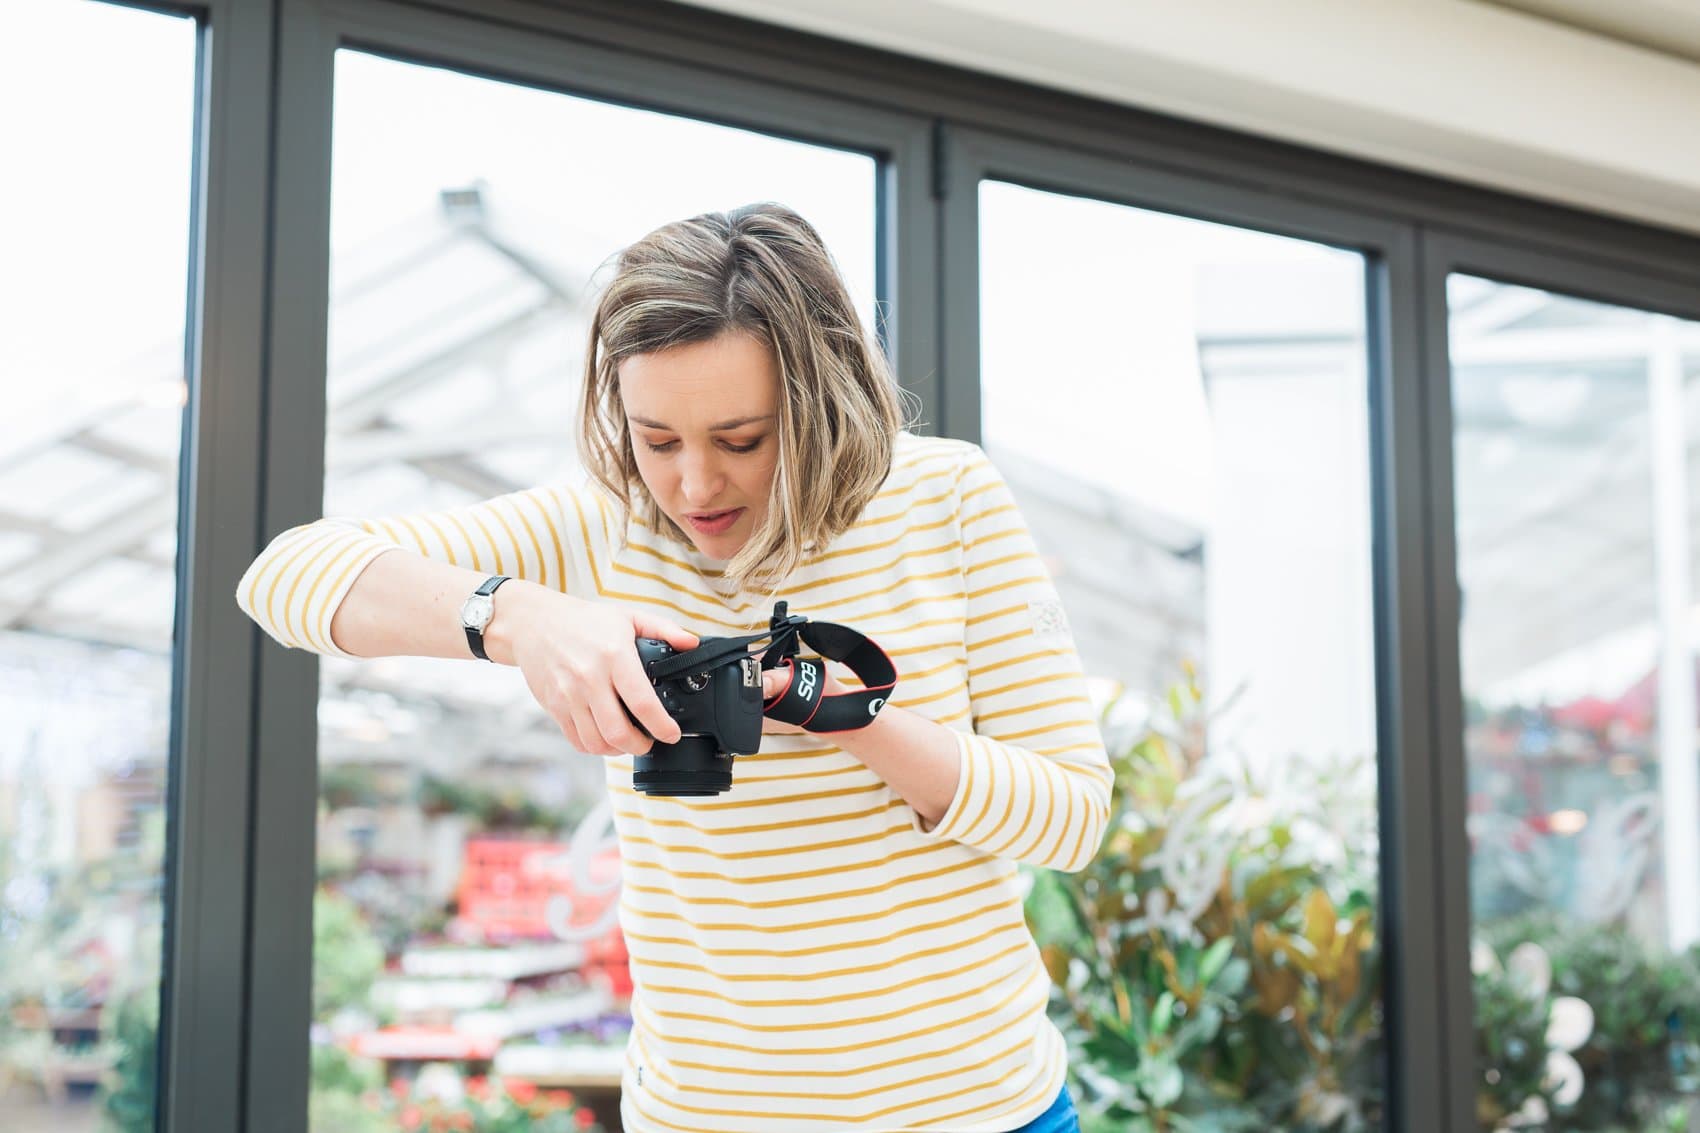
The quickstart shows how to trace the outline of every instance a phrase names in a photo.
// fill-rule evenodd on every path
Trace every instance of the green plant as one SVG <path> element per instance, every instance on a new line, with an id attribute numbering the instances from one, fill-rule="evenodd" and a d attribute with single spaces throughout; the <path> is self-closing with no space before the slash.
<path id="1" fill-rule="evenodd" d="M 1700 1063 L 1696 1032 L 1700 1025 L 1700 950 L 1673 953 L 1651 945 L 1623 924 L 1587 924 L 1540 912 L 1485 927 L 1478 947 L 1510 953 L 1516 947 L 1536 946 L 1548 957 L 1550 993 L 1587 1003 L 1594 1024 L 1585 1040 L 1570 1050 L 1584 1085 L 1579 1095 L 1556 1116 L 1567 1129 L 1647 1133 L 1668 1128 L 1687 1129 L 1687 1107 L 1700 1088 L 1692 1068 Z M 1505 977 L 1492 970 L 1479 974 L 1476 982 L 1478 1047 L 1504 1047 L 1510 1034 L 1528 1040 L 1530 1027 L 1519 1031 L 1502 1017 Z M 1549 1088 L 1527 1088 L 1529 1095 L 1550 1098 Z M 1537 1067 L 1550 1053 L 1543 1047 L 1533 1062 Z"/>
<path id="2" fill-rule="evenodd" d="M 158 1066 L 157 1028 L 158 1024 L 157 995 L 138 994 L 126 998 L 116 1008 L 112 1034 L 118 1053 L 107 1084 L 103 1107 L 110 1127 L 120 1133 L 152 1133 L 155 1127 L 156 1085 Z"/>
<path id="3" fill-rule="evenodd" d="M 1355 1130 L 1374 1126 L 1381 1102 L 1378 957 L 1373 926 L 1374 834 L 1373 782 L 1359 766 L 1285 768 L 1282 790 L 1205 753 L 1208 717 L 1192 671 L 1165 699 L 1166 711 L 1111 760 L 1116 780 L 1110 820 L 1097 858 L 1078 874 L 1034 872 L 1027 916 L 1054 983 L 1053 1016 L 1070 1040 L 1083 1129 L 1229 1131 L 1266 1127 Z"/>
<path id="4" fill-rule="evenodd" d="M 367 925 L 359 908 L 349 899 L 320 888 L 315 892 L 313 911 L 314 948 L 313 953 L 313 1018 L 321 1021 L 344 1007 L 365 1007 L 373 982 L 383 970 L 385 957 L 383 947 Z"/>

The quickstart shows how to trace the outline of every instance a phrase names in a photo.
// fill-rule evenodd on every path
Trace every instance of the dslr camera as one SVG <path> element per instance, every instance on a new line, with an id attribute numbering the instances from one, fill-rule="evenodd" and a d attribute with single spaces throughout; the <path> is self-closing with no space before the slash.
<path id="1" fill-rule="evenodd" d="M 667 712 L 679 725 L 682 735 L 677 743 L 654 742 L 648 753 L 636 756 L 632 784 L 639 793 L 654 796 L 708 796 L 731 789 L 733 759 L 759 751 L 764 716 L 814 732 L 848 731 L 867 726 L 887 701 L 898 676 L 890 658 L 867 637 L 847 627 L 788 614 L 786 602 L 777 602 L 767 631 L 739 637 L 703 637 L 696 648 L 680 653 L 664 641 L 640 637 L 635 644 L 644 670 Z M 828 659 L 845 663 L 863 684 L 864 689 L 825 697 L 825 660 L 796 656 L 800 639 Z M 764 702 L 762 671 L 784 667 L 788 677 L 784 690 Z M 766 648 L 752 652 L 752 645 L 766 639 Z"/>

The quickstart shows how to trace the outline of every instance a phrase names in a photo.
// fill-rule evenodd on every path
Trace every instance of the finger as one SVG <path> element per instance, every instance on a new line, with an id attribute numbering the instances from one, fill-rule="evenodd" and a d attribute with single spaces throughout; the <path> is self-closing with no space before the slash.
<path id="1" fill-rule="evenodd" d="M 599 690 L 591 697 L 590 710 L 604 742 L 620 753 L 641 753 L 648 750 L 652 740 L 640 731 L 626 714 L 620 700 L 610 686 Z"/>
<path id="2" fill-rule="evenodd" d="M 787 688 L 790 678 L 789 671 L 781 669 L 770 669 L 762 672 L 763 692 L 763 699 L 768 700 L 781 693 Z"/>
<path id="3" fill-rule="evenodd" d="M 645 676 L 634 652 L 629 659 L 619 661 L 613 667 L 612 676 L 615 689 L 621 700 L 651 737 L 666 743 L 676 743 L 681 737 L 680 729 L 662 704 L 653 687 Z M 646 739 L 645 752 L 650 747 Z"/>
<path id="4" fill-rule="evenodd" d="M 681 651 L 696 648 L 699 643 L 699 637 L 668 620 L 649 614 L 635 614 L 632 619 L 636 636 L 647 637 L 665 641 L 674 648 Z"/>
<path id="5" fill-rule="evenodd" d="M 605 755 L 614 754 L 605 743 L 590 710 L 581 703 L 575 706 L 573 713 L 573 726 L 579 738 L 575 745 L 581 752 L 591 755 Z"/>

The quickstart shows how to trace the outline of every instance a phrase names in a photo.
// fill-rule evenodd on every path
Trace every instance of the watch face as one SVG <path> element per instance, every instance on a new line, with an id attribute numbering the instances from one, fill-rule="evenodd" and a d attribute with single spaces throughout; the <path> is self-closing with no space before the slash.
<path id="1" fill-rule="evenodd" d="M 492 596 L 474 594 L 466 599 L 462 607 L 461 616 L 463 625 L 467 628 L 482 631 L 493 616 L 493 600 Z"/>

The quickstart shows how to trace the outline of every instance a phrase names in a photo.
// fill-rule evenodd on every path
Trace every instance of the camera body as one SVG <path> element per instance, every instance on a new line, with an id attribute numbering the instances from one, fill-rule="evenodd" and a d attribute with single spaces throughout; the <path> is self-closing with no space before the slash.
<path id="1" fill-rule="evenodd" d="M 642 637 L 635 642 L 641 663 L 664 707 L 683 733 L 677 743 L 655 741 L 648 753 L 635 757 L 633 785 L 639 793 L 655 796 L 708 796 L 723 793 L 732 786 L 732 764 L 736 755 L 758 752 L 761 739 L 764 704 L 760 657 L 739 653 L 710 664 L 701 670 L 656 678 L 653 666 L 678 654 L 664 641 Z M 704 637 L 698 647 L 713 645 L 717 639 Z"/>

